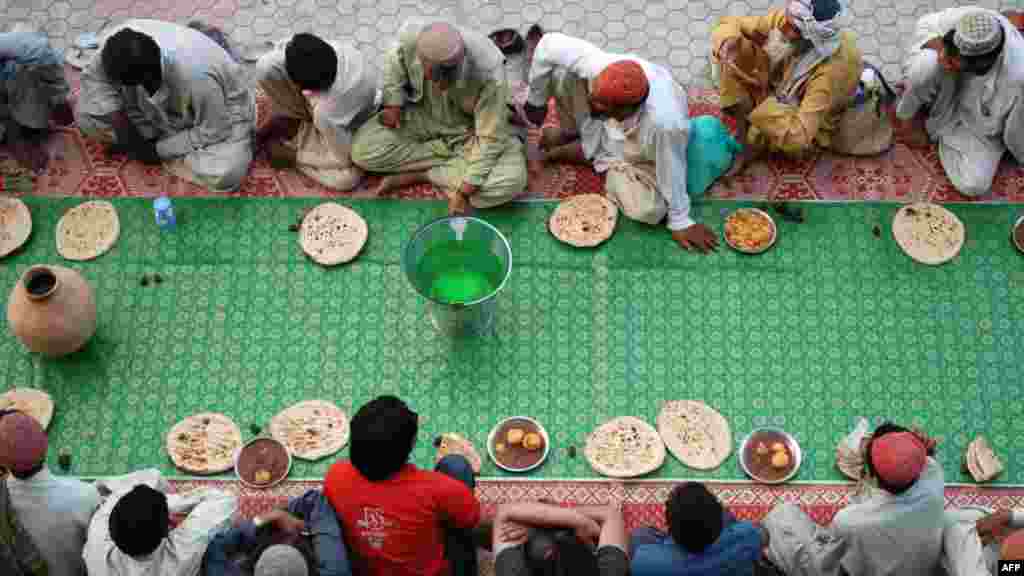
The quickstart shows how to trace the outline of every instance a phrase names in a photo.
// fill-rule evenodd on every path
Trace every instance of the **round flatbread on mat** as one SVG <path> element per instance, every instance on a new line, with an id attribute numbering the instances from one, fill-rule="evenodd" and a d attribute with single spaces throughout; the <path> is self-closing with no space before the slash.
<path id="1" fill-rule="evenodd" d="M 54 414 L 54 403 L 50 395 L 38 389 L 26 388 L 15 388 L 0 395 L 0 410 L 17 410 L 34 417 L 44 429 L 48 428 Z"/>
<path id="2" fill-rule="evenodd" d="M 0 197 L 0 258 L 7 256 L 22 246 L 29 238 L 32 228 L 31 214 L 27 206 L 21 200 L 16 198 Z"/>
<path id="3" fill-rule="evenodd" d="M 562 201 L 552 214 L 548 224 L 550 232 L 560 241 L 576 247 L 595 247 L 610 238 L 614 232 L 618 217 L 618 207 L 605 197 L 598 194 L 583 194 Z"/>
<path id="4" fill-rule="evenodd" d="M 678 400 L 665 402 L 657 420 L 658 431 L 668 450 L 686 466 L 701 470 L 709 470 L 719 467 L 730 454 L 732 449 L 732 438 L 731 429 L 726 419 L 718 412 L 702 402 L 690 400 Z"/>
<path id="5" fill-rule="evenodd" d="M 914 260 L 927 265 L 937 265 L 947 262 L 956 256 L 962 248 L 965 238 L 965 228 L 957 216 L 942 206 L 928 203 L 915 203 L 901 208 L 894 217 L 892 232 L 895 239 L 903 251 Z"/>
<path id="6" fill-rule="evenodd" d="M 337 452 L 345 446 L 349 439 L 349 420 L 345 412 L 332 403 L 322 400 L 311 400 L 298 403 L 284 410 L 273 417 L 269 426 L 271 435 L 286 446 L 296 458 L 313 461 L 321 459 Z"/>
<path id="7" fill-rule="evenodd" d="M 317 206 L 304 216 L 299 232 L 300 244 L 304 252 L 318 264 L 329 266 L 350 262 L 359 254 L 366 242 L 368 235 L 368 228 L 364 219 L 351 209 L 336 203 L 329 202 Z"/>
<path id="8" fill-rule="evenodd" d="M 444 433 L 435 440 L 435 445 L 437 449 L 435 457 L 435 463 L 439 462 L 444 457 L 452 454 L 464 456 L 469 462 L 475 474 L 479 474 L 482 464 L 481 458 L 471 441 L 455 433 Z"/>
<path id="9" fill-rule="evenodd" d="M 218 413 L 200 413 L 188 417 L 173 426 L 166 436 L 166 449 L 175 466 L 187 472 L 195 474 L 215 474 L 230 470 L 235 466 L 234 457 L 235 453 L 242 445 L 242 438 L 240 428 L 226 415 Z"/>
<path id="10" fill-rule="evenodd" d="M 56 235 L 57 249 L 60 255 L 68 260 L 85 261 L 94 259 L 105 253 L 112 247 L 119 237 L 120 227 L 118 215 L 113 205 L 106 201 L 88 201 L 68 210 L 58 223 Z"/>
<path id="11" fill-rule="evenodd" d="M 597 428 L 588 436 L 583 453 L 594 470 L 605 476 L 620 478 L 642 476 L 659 468 L 664 462 L 666 453 L 665 446 L 657 432 L 652 426 L 638 418 L 627 416 L 613 419 Z"/>

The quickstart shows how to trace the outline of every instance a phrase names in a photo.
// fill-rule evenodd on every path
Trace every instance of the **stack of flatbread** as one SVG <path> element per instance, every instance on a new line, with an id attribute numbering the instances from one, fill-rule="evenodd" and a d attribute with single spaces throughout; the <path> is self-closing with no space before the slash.
<path id="1" fill-rule="evenodd" d="M 24 202 L 16 198 L 0 197 L 0 258 L 7 256 L 23 245 L 29 238 L 32 228 L 32 221 L 30 212 Z"/>
<path id="2" fill-rule="evenodd" d="M 965 239 L 965 229 L 961 221 L 950 211 L 939 205 L 927 203 L 915 203 L 901 208 L 894 218 L 892 229 L 895 240 L 906 254 L 916 261 L 929 265 L 937 265 L 947 262 L 956 256 L 962 247 Z"/>
<path id="3" fill-rule="evenodd" d="M 282 411 L 272 418 L 269 427 L 271 435 L 286 446 L 295 458 L 313 461 L 326 457 L 339 451 L 346 445 L 349 439 L 349 421 L 347 415 L 338 407 L 332 403 L 322 400 L 310 400 L 298 403 Z"/>
<path id="4" fill-rule="evenodd" d="M 974 479 L 978 482 L 986 482 L 996 478 L 1005 468 L 984 437 L 979 435 L 969 444 L 964 457 L 964 466 Z"/>
<path id="5" fill-rule="evenodd" d="M 300 244 L 304 252 L 317 263 L 327 267 L 352 261 L 360 252 L 368 239 L 368 228 L 365 220 L 354 211 L 340 204 L 328 202 L 318 206 L 304 216 L 299 232 Z"/>
<path id="6" fill-rule="evenodd" d="M 687 466 L 701 470 L 708 470 L 716 468 L 730 455 L 732 448 L 732 438 L 730 426 L 724 417 L 714 409 L 699 401 L 685 400 L 665 402 L 657 420 L 658 432 L 668 449 L 677 458 Z"/>
<path id="7" fill-rule="evenodd" d="M 175 466 L 187 472 L 195 474 L 212 474 L 224 472 L 234 468 L 234 454 L 242 445 L 242 438 L 240 429 L 228 416 L 218 413 L 200 413 L 188 417 L 173 426 L 166 436 L 166 449 Z"/>
<path id="8" fill-rule="evenodd" d="M 439 462 L 443 458 L 448 455 L 454 454 L 464 456 L 469 462 L 475 474 L 479 474 L 481 469 L 482 461 L 472 442 L 458 434 L 452 433 L 445 433 L 440 436 L 435 443 L 437 447 L 437 451 L 435 457 L 435 462 Z"/>
<path id="9" fill-rule="evenodd" d="M 621 478 L 641 476 L 656 470 L 663 464 L 666 453 L 665 445 L 655 429 L 643 420 L 633 417 L 627 416 L 614 419 L 598 427 L 588 436 L 584 450 L 586 458 L 595 471 L 605 476 Z"/>
<path id="10" fill-rule="evenodd" d="M 61 256 L 69 260 L 82 261 L 95 259 L 109 250 L 119 237 L 120 227 L 118 215 L 113 205 L 106 201 L 88 201 L 67 211 L 58 223 L 56 235 L 57 250 Z"/>
<path id="11" fill-rule="evenodd" d="M 549 230 L 558 240 L 576 247 L 592 247 L 600 244 L 612 236 L 617 223 L 618 207 L 604 196 L 597 194 L 586 194 L 572 197 L 560 203 L 551 216 L 549 222 Z"/>
<path id="12" fill-rule="evenodd" d="M 0 395 L 0 410 L 17 410 L 35 418 L 44 429 L 48 428 L 54 414 L 54 403 L 50 395 L 38 389 L 24 388 L 15 388 Z"/>

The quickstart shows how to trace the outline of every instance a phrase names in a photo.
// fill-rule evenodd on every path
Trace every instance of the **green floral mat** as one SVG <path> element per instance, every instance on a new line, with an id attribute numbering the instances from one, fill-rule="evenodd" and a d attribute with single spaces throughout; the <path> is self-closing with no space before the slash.
<path id="1" fill-rule="evenodd" d="M 509 237 L 515 259 L 511 278 L 501 294 L 493 333 L 479 340 L 454 342 L 436 333 L 399 265 L 401 248 L 418 226 L 444 213 L 441 203 L 400 201 L 348 202 L 368 220 L 371 236 L 362 256 L 350 265 L 325 270 L 307 261 L 289 227 L 316 199 L 174 199 L 179 224 L 175 233 L 159 231 L 148 199 L 115 199 L 123 229 L 114 250 L 92 262 L 70 264 L 83 272 L 97 291 L 99 331 L 85 351 L 53 362 L 30 356 L 8 332 L 0 336 L 0 380 L 4 387 L 34 386 L 51 392 L 58 406 L 51 430 L 53 461 L 62 447 L 72 450 L 74 474 L 101 476 L 154 465 L 175 473 L 163 449 L 165 431 L 180 418 L 199 411 L 221 411 L 236 419 L 244 434 L 295 401 L 326 398 L 350 411 L 382 392 L 400 395 L 424 418 L 414 460 L 422 466 L 432 462 L 431 437 L 443 431 L 460 431 L 484 450 L 487 434 L 502 416 L 526 415 L 538 418 L 553 436 L 553 450 L 535 478 L 594 478 L 581 453 L 586 434 L 611 416 L 634 415 L 654 423 L 662 400 L 691 398 L 706 401 L 729 418 L 736 444 L 756 425 L 780 425 L 795 435 L 805 451 L 800 481 L 838 481 L 833 449 L 859 416 L 917 424 L 944 438 L 940 453 L 949 481 L 968 480 L 958 464 L 965 446 L 977 433 L 985 433 L 1009 467 L 1001 482 L 1024 482 L 1016 457 L 1024 452 L 1024 421 L 1020 409 L 1024 302 L 1024 259 L 1007 240 L 1014 209 L 1004 206 L 952 206 L 968 227 L 968 241 L 957 259 L 939 268 L 915 264 L 898 249 L 888 227 L 896 205 L 805 205 L 806 223 L 780 222 L 779 244 L 761 257 L 744 256 L 725 249 L 708 258 L 680 251 L 665 232 L 621 220 L 615 237 L 597 250 L 571 250 L 551 238 L 544 225 L 553 203 L 520 205 L 483 214 Z M 29 264 L 61 262 L 53 246 L 56 221 L 76 200 L 29 199 L 36 229 L 24 250 L 0 262 L 0 285 L 9 290 Z M 744 477 L 734 454 L 716 472 L 691 471 L 670 457 L 654 477 L 733 479 Z M 726 202 L 701 205 L 698 217 L 721 230 Z M 295 465 L 293 478 L 321 476 L 333 459 Z M 163 276 L 162 284 L 139 285 L 143 274 Z M 484 476 L 505 475 L 487 461 Z"/>

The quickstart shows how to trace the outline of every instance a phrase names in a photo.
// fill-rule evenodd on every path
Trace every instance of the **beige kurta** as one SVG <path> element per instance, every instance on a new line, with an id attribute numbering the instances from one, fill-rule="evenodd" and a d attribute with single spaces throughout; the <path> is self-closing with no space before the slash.
<path id="1" fill-rule="evenodd" d="M 216 191 L 233 191 L 241 186 L 253 156 L 252 139 L 255 129 L 255 100 L 246 80 L 244 71 L 221 46 L 199 31 L 169 22 L 138 19 L 129 21 L 106 32 L 100 40 L 100 48 L 81 75 L 81 88 L 76 115 L 79 127 L 85 136 L 108 142 L 113 142 L 112 118 L 116 112 L 123 111 L 146 139 L 157 138 L 156 149 L 167 171 Z M 108 37 L 126 27 L 151 36 L 160 47 L 163 69 L 163 84 L 152 97 L 140 86 L 130 88 L 113 83 L 104 73 L 101 60 L 102 46 Z"/>
<path id="2" fill-rule="evenodd" d="M 785 22 L 785 10 L 772 10 L 765 16 L 748 16 L 724 17 L 712 33 L 712 57 L 719 69 L 721 107 L 728 108 L 743 102 L 752 108 L 747 144 L 794 156 L 801 156 L 811 151 L 815 145 L 825 148 L 832 147 L 832 138 L 839 125 L 839 118 L 853 100 L 863 69 L 862 55 L 850 33 L 842 33 L 840 47 L 833 55 L 813 69 L 800 92 L 800 104 L 796 105 L 782 103 L 774 95 L 756 103 L 745 85 L 727 68 L 722 68 L 718 62 L 718 54 L 725 40 L 739 39 L 739 68 L 775 88 L 776 79 L 770 79 L 769 57 L 761 47 L 773 30 L 781 30 Z M 785 67 L 784 76 L 794 72 L 794 59 Z"/>
<path id="3" fill-rule="evenodd" d="M 487 208 L 508 202 L 526 190 L 527 173 L 523 142 L 517 138 L 509 123 L 508 104 L 511 100 L 501 52 L 488 38 L 476 32 L 459 27 L 467 49 L 457 77 L 447 91 L 441 92 L 434 83 L 425 80 L 423 66 L 416 53 L 416 42 L 419 34 L 429 23 L 412 21 L 402 25 L 397 43 L 386 56 L 383 86 L 383 106 L 402 106 L 401 125 L 396 129 L 385 128 L 375 116 L 359 129 L 353 142 L 352 161 L 369 172 L 392 173 L 424 170 L 433 184 L 453 194 L 464 182 L 479 188 L 471 203 L 477 208 Z"/>
<path id="4" fill-rule="evenodd" d="M 905 65 L 907 87 L 897 108 L 897 115 L 907 121 L 928 106 L 926 128 L 930 138 L 938 143 L 940 162 L 957 191 L 967 196 L 978 196 L 988 193 L 1000 162 L 1007 149 L 1019 162 L 1024 161 L 1024 39 L 1016 28 L 999 14 L 992 12 L 1001 21 L 1006 39 L 1002 56 L 990 72 L 984 76 L 950 74 L 941 67 L 936 50 L 924 48 L 925 43 L 953 29 L 961 17 L 977 8 L 950 8 L 924 17 L 918 23 L 917 32 Z"/>
<path id="5" fill-rule="evenodd" d="M 275 49 L 262 57 L 257 64 L 256 77 L 258 84 L 271 101 L 274 112 L 300 120 L 301 124 L 297 135 L 285 145 L 296 151 L 296 169 L 329 188 L 344 191 L 352 190 L 362 179 L 363 171 L 351 162 L 351 145 L 354 132 L 373 113 L 378 81 L 376 70 L 353 45 L 341 42 L 331 42 L 338 59 L 337 77 L 329 90 L 306 97 L 300 88 L 289 79 L 285 66 L 285 48 L 288 41 L 281 41 Z"/>

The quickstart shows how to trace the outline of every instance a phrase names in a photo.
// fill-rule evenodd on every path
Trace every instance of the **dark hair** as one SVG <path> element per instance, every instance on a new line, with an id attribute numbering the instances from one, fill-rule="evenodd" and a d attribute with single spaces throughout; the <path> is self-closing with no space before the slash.
<path id="1" fill-rule="evenodd" d="M 717 540 L 723 530 L 724 518 L 724 509 L 720 501 L 702 483 L 688 482 L 674 488 L 670 494 L 666 503 L 666 516 L 670 534 L 675 542 L 691 553 L 700 553 Z"/>
<path id="2" fill-rule="evenodd" d="M 418 416 L 399 398 L 389 395 L 383 395 L 360 407 L 351 422 L 350 459 L 354 467 L 370 481 L 381 481 L 397 473 L 407 462 L 414 445 L 418 429 Z"/>
<path id="3" fill-rule="evenodd" d="M 111 539 L 122 552 L 132 557 L 145 556 L 155 551 L 169 532 L 169 510 L 166 495 L 146 485 L 137 485 L 121 497 L 114 506 L 109 517 L 108 524 Z"/>
<path id="4" fill-rule="evenodd" d="M 526 544 L 527 563 L 533 576 L 569 576 L 579 574 L 596 574 L 598 570 L 597 559 L 592 548 L 580 541 L 571 530 L 536 529 L 531 534 Z"/>
<path id="5" fill-rule="evenodd" d="M 988 73 L 997 62 L 1002 52 L 1005 42 L 1005 30 L 1001 35 L 999 43 L 993 50 L 985 54 L 972 56 L 962 55 L 955 42 L 955 36 L 956 32 L 955 29 L 946 33 L 943 37 L 943 44 L 945 52 L 950 57 L 959 59 L 961 64 L 961 71 L 975 75 L 982 76 Z"/>
<path id="6" fill-rule="evenodd" d="M 102 49 L 101 60 L 105 74 L 114 82 L 128 86 L 135 86 L 150 81 L 162 81 L 162 61 L 160 49 L 154 39 L 147 35 L 125 27 L 107 39 Z"/>
<path id="7" fill-rule="evenodd" d="M 328 90 L 333 84 L 337 76 L 338 57 L 333 47 L 317 36 L 307 33 L 300 33 L 294 35 L 287 45 L 285 51 L 285 68 L 290 79 L 304 90 L 323 91 Z"/>
<path id="8" fill-rule="evenodd" d="M 903 486 L 893 486 L 880 477 L 874 467 L 872 459 L 872 453 L 875 440 L 886 434 L 904 432 L 910 432 L 906 428 L 895 424 L 891 422 L 885 422 L 876 429 L 869 440 L 866 446 L 864 455 L 869 474 L 876 479 L 879 487 L 888 492 L 895 495 L 901 494 L 913 486 L 914 482 L 908 484 Z"/>

